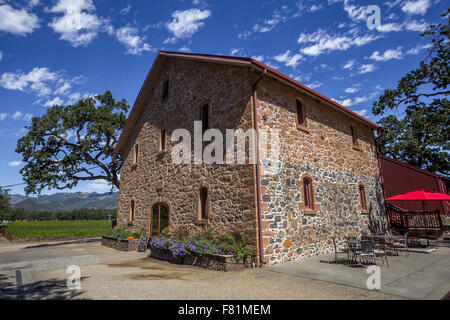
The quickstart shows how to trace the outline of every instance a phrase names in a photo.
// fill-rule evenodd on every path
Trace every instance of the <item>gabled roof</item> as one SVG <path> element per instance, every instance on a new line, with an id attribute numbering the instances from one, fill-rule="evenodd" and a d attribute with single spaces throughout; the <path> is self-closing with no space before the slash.
<path id="1" fill-rule="evenodd" d="M 161 51 L 160 50 L 148 74 L 136 99 L 121 135 L 114 151 L 117 153 L 121 153 L 136 122 L 144 106 L 146 99 L 150 93 L 168 57 L 172 57 L 182 59 L 186 59 L 202 61 L 225 64 L 251 67 L 258 71 L 262 72 L 267 71 L 267 76 L 274 78 L 311 96 L 323 102 L 337 110 L 344 113 L 376 130 L 383 130 L 379 126 L 349 109 L 330 99 L 295 80 L 268 66 L 263 63 L 252 58 L 191 53 Z"/>

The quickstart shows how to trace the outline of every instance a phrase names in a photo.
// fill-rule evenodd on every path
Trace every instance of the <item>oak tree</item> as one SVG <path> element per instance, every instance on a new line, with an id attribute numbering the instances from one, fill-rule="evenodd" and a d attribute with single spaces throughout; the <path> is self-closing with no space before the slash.
<path id="1" fill-rule="evenodd" d="M 18 140 L 16 151 L 22 155 L 25 165 L 20 171 L 26 184 L 25 190 L 26 194 L 35 193 L 40 194 L 44 188 L 53 189 L 62 189 L 75 187 L 80 181 L 95 180 L 105 180 L 113 187 L 120 188 L 119 178 L 122 162 L 121 155 L 113 153 L 120 133 L 126 123 L 126 116 L 129 106 L 125 100 L 116 101 L 110 92 L 106 91 L 105 93 L 79 100 L 76 104 L 64 106 L 56 105 L 48 109 L 44 115 L 32 118 L 27 134 Z"/>

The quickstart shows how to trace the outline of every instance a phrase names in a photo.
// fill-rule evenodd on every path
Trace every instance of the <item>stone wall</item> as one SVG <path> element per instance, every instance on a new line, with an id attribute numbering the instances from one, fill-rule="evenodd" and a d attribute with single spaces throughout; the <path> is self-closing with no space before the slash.
<path id="1" fill-rule="evenodd" d="M 123 239 L 115 237 L 107 236 L 102 236 L 102 245 L 122 251 L 137 251 L 139 240 L 135 239 L 131 240 L 127 239 Z"/>
<path id="2" fill-rule="evenodd" d="M 171 251 L 166 249 L 152 248 L 150 251 L 149 257 L 162 260 L 168 261 L 174 263 L 195 266 L 204 268 L 209 269 L 221 271 L 229 271 L 242 269 L 251 267 L 250 259 L 246 258 L 230 256 L 221 255 L 203 254 L 202 255 L 194 253 L 190 254 L 180 257 L 174 257 Z"/>
<path id="3" fill-rule="evenodd" d="M 277 82 L 266 78 L 258 88 L 259 104 L 258 109 L 259 125 L 261 129 L 280 129 L 280 156 L 276 173 L 261 175 L 263 230 L 263 242 L 266 262 L 271 264 L 333 251 L 331 237 L 335 237 L 341 242 L 345 236 L 359 235 L 363 232 L 369 232 L 369 211 L 372 218 L 385 222 L 382 201 L 382 194 L 373 132 L 371 128 L 330 107 Z M 307 176 L 312 180 L 315 200 L 314 210 L 310 211 L 304 209 L 303 180 Z M 306 128 L 298 128 L 296 121 L 296 99 L 302 100 L 306 115 Z M 361 210 L 358 188 L 359 183 L 364 185 L 370 210 Z M 350 131 L 351 124 L 356 127 L 358 135 L 358 148 L 354 148 Z"/>
<path id="4" fill-rule="evenodd" d="M 220 129 L 225 135 L 225 129 L 247 129 L 253 126 L 250 100 L 251 88 L 248 83 L 249 69 L 219 64 L 169 58 L 160 75 L 150 95 L 124 151 L 124 162 L 121 174 L 121 184 L 118 209 L 118 226 L 128 225 L 130 200 L 135 200 L 135 214 L 134 227 L 149 229 L 151 208 L 160 201 L 169 207 L 169 224 L 172 229 L 181 226 L 205 226 L 204 222 L 199 220 L 199 191 L 201 187 L 208 187 L 210 211 L 206 225 L 216 227 L 223 232 L 231 230 L 242 230 L 249 234 L 254 252 L 257 245 L 255 197 L 255 178 L 253 165 L 205 165 L 183 164 L 177 165 L 172 162 L 170 153 L 177 142 L 169 142 L 174 129 L 186 128 L 194 138 L 194 121 L 200 121 L 200 108 L 208 102 L 210 106 L 210 127 Z M 159 152 L 159 135 L 162 128 L 167 130 L 167 152 Z M 162 83 L 169 78 L 169 94 L 167 99 L 162 102 Z M 133 165 L 134 145 L 139 144 L 139 159 L 137 165 Z"/>
<path id="5" fill-rule="evenodd" d="M 372 218 L 383 221 L 382 200 L 373 129 L 358 121 L 281 83 L 265 77 L 258 86 L 258 121 L 260 129 L 279 129 L 281 133 L 281 149 L 278 172 L 270 176 L 263 167 L 261 178 L 263 229 L 265 260 L 270 263 L 282 262 L 300 257 L 326 253 L 332 250 L 331 236 L 336 236 L 338 241 L 351 234 L 357 235 L 368 228 L 369 212 L 361 210 L 357 185 L 364 184 Z M 118 225 L 128 225 L 130 201 L 135 200 L 135 219 L 132 227 L 149 229 L 151 209 L 158 202 L 165 203 L 169 209 L 169 227 L 190 226 L 205 226 L 204 222 L 199 220 L 199 189 L 208 186 L 210 215 L 206 225 L 213 226 L 223 231 L 242 230 L 250 235 L 253 252 L 252 260 L 258 263 L 258 237 L 255 188 L 255 165 L 196 165 L 192 164 L 176 165 L 171 161 L 170 151 L 177 142 L 170 142 L 169 138 L 175 129 L 184 128 L 193 133 L 194 121 L 199 120 L 201 107 L 208 102 L 210 106 L 210 127 L 220 129 L 225 135 L 225 129 L 248 129 L 252 127 L 252 86 L 260 75 L 244 67 L 169 58 L 149 97 L 125 149 L 118 209 Z M 313 180 L 315 203 L 314 211 L 304 211 L 303 178 L 306 174 Z M 301 99 L 305 106 L 307 126 L 302 128 L 296 125 L 295 110 L 295 99 Z M 159 151 L 159 135 L 162 128 L 167 130 L 167 152 Z M 353 148 L 350 130 L 350 123 L 357 129 L 359 148 Z M 169 78 L 169 97 L 165 100 L 161 99 L 162 83 Z M 137 165 L 133 165 L 134 147 L 139 144 L 139 159 Z"/>

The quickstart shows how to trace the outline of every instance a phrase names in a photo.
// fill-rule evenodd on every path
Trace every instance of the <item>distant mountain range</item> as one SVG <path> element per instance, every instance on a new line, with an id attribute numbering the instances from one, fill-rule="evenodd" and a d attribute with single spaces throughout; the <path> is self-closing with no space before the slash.
<path id="1" fill-rule="evenodd" d="M 47 211 L 54 212 L 71 211 L 75 209 L 85 208 L 96 209 L 116 209 L 118 202 L 118 192 L 110 193 L 100 193 L 77 192 L 73 193 L 57 193 L 49 195 L 45 195 L 38 197 L 33 197 L 16 194 L 10 194 L 10 202 L 13 209 L 19 208 L 23 208 L 28 211 Z"/>

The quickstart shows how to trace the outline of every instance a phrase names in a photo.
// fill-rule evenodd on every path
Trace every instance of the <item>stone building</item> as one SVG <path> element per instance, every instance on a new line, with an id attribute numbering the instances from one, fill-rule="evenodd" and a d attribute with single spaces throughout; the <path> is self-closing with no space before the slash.
<path id="1" fill-rule="evenodd" d="M 211 226 L 224 230 L 240 230 L 250 235 L 255 263 L 275 263 L 333 251 L 331 237 L 342 240 L 346 236 L 368 231 L 370 219 L 383 220 L 382 195 L 374 132 L 380 129 L 377 125 L 311 89 L 254 59 L 211 55 L 178 53 L 160 51 L 137 97 L 115 151 L 123 155 L 118 212 L 118 225 L 128 225 L 148 229 L 154 234 L 166 226 Z M 176 129 L 184 128 L 194 136 L 194 121 L 201 121 L 202 129 L 216 128 L 225 134 L 226 129 L 256 129 L 250 143 L 255 149 L 256 164 L 217 164 L 195 163 L 193 155 L 191 163 L 174 164 L 170 153 L 179 141 L 171 136 Z M 262 131 L 279 130 L 279 151 L 274 171 L 269 172 L 264 164 L 268 160 L 261 155 Z M 275 148 L 268 142 L 267 149 Z"/>

